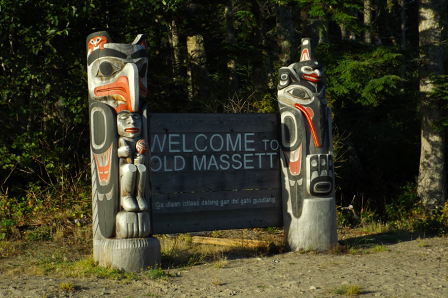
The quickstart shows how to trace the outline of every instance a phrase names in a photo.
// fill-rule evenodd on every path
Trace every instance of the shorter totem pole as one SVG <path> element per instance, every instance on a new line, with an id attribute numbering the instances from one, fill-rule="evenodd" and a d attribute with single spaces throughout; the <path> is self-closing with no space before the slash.
<path id="1" fill-rule="evenodd" d="M 310 39 L 304 37 L 302 41 L 300 62 L 279 69 L 278 101 L 281 118 L 281 134 L 282 138 L 281 155 L 283 189 L 282 192 L 286 245 L 290 250 L 309 249 L 325 250 L 337 243 L 337 231 L 334 186 L 334 171 L 331 126 L 331 112 L 327 105 L 325 95 L 325 77 L 322 65 L 315 59 Z"/>
<path id="2" fill-rule="evenodd" d="M 149 211 L 151 193 L 149 176 L 150 156 L 147 142 L 149 134 L 146 104 L 144 102 L 147 92 L 147 66 L 148 62 L 145 37 L 139 34 L 132 44 L 114 44 L 106 31 L 100 31 L 87 36 L 87 62 L 89 101 L 91 149 L 94 258 L 100 265 L 132 271 L 150 268 L 160 263 L 160 242 L 151 236 L 151 223 Z"/>

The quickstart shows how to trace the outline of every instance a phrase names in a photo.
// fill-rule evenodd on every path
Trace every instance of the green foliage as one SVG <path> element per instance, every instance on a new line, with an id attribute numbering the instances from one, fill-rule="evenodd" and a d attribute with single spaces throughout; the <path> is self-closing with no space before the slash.
<path id="1" fill-rule="evenodd" d="M 386 204 L 386 215 L 389 221 L 398 221 L 404 223 L 415 217 L 415 215 L 423 212 L 424 210 L 423 206 L 417 195 L 417 184 L 409 182 L 405 186 L 401 187 L 401 192 L 396 196 L 392 198 L 389 204 Z"/>
<path id="2" fill-rule="evenodd" d="M 346 54 L 342 59 L 337 59 L 337 65 L 330 64 L 325 69 L 328 80 L 328 85 L 327 90 L 330 96 L 339 98 L 343 97 L 347 100 L 352 100 L 363 105 L 367 105 L 378 106 L 384 99 L 394 97 L 400 92 L 397 84 L 402 81 L 400 77 L 394 74 L 396 66 L 401 62 L 401 54 L 397 53 L 395 49 L 386 47 L 370 48 L 372 47 L 360 47 L 358 52 Z M 320 50 L 327 52 L 331 51 L 331 45 L 327 45 Z"/>
<path id="3" fill-rule="evenodd" d="M 151 112 L 247 112 L 274 113 L 278 111 L 275 88 L 278 68 L 283 66 L 278 58 L 276 11 L 279 1 L 233 1 L 235 44 L 228 42 L 223 2 L 199 1 L 201 11 L 193 16 L 186 0 L 141 1 L 81 0 L 77 2 L 62 0 L 56 4 L 40 0 L 0 0 L 0 170 L 0 239 L 25 237 L 34 240 L 52 238 L 55 232 L 52 221 L 59 212 L 78 220 L 91 216 L 89 161 L 90 163 L 87 96 L 85 38 L 93 32 L 107 29 L 115 42 L 131 42 L 137 33 L 144 33 L 147 37 L 149 61 L 147 101 Z M 338 223 L 348 226 L 384 218 L 397 222 L 420 213 L 410 192 L 398 188 L 415 178 L 419 151 L 418 78 L 418 22 L 408 22 L 408 50 L 400 51 L 393 44 L 394 33 L 399 31 L 399 6 L 390 1 L 375 3 L 378 14 L 372 29 L 362 24 L 363 2 L 358 0 L 351 1 L 281 0 L 292 8 L 295 40 L 305 37 L 317 38 L 319 34 L 329 34 L 329 42 L 318 45 L 316 56 L 325 66 L 327 81 L 326 97 L 332 109 L 336 143 L 338 204 L 346 207 L 354 196 L 366 198 L 353 202 L 354 208 L 361 211 L 359 220 L 350 212 L 338 213 Z M 206 52 L 207 86 L 210 95 L 204 102 L 188 98 L 188 89 L 186 37 L 200 33 L 204 39 Z M 173 21 L 179 26 L 180 54 L 179 76 L 175 75 L 171 32 Z M 447 76 L 434 78 L 438 87 L 435 92 L 441 107 L 446 106 L 448 91 Z M 227 64 L 230 58 L 236 59 L 239 88 L 237 93 L 229 92 L 229 71 Z M 365 29 L 371 29 L 382 47 L 359 42 Z M 340 25 L 357 35 L 355 40 L 341 40 Z M 406 12 L 409 20 L 416 20 L 418 5 L 408 5 Z M 437 223 L 426 220 L 415 229 L 431 229 Z M 32 218 L 45 222 L 34 229 L 26 226 Z M 406 80 L 401 79 L 400 66 L 406 64 Z M 442 127 L 448 123 L 446 116 L 437 126 Z M 308 19 L 301 18 L 301 13 L 308 15 Z M 433 215 L 439 223 L 441 216 Z M 294 54 L 297 62 L 298 48 Z"/>
<path id="4" fill-rule="evenodd" d="M 151 268 L 153 269 L 148 270 L 146 274 L 151 278 L 154 279 L 166 278 L 173 275 L 170 274 L 170 273 L 163 270 L 162 271 L 161 267 L 157 267 Z"/>
<path id="5" fill-rule="evenodd" d="M 332 290 L 334 294 L 348 296 L 356 296 L 360 294 L 361 294 L 360 289 L 361 288 L 357 285 L 341 285 Z"/>

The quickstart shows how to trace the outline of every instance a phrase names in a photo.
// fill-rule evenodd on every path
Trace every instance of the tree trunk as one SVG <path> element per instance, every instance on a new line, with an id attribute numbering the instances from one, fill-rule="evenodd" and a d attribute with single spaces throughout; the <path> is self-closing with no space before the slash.
<path id="1" fill-rule="evenodd" d="M 189 93 L 189 100 L 193 99 L 201 101 L 205 103 L 208 99 L 207 88 L 208 74 L 206 68 L 206 56 L 204 40 L 202 35 L 196 34 L 197 35 L 189 36 L 186 39 L 188 56 L 188 74 L 190 82 Z M 200 7 L 198 3 L 192 2 L 188 5 L 188 7 L 193 17 L 199 19 L 199 9 Z"/>
<path id="2" fill-rule="evenodd" d="M 406 48 L 406 19 L 405 4 L 405 0 L 401 0 L 401 49 L 403 52 Z M 403 64 L 401 66 L 401 77 L 404 81 L 406 78 L 406 66 L 407 65 Z"/>
<path id="3" fill-rule="evenodd" d="M 441 43 L 444 39 L 443 25 L 446 20 L 447 9 L 446 0 L 419 0 L 419 44 L 421 48 L 420 61 L 420 76 L 421 110 L 422 119 L 421 128 L 421 152 L 417 192 L 422 202 L 428 210 L 432 210 L 437 207 L 442 206 L 446 199 L 446 189 L 445 156 L 444 143 L 445 139 L 444 130 L 438 130 L 432 127 L 431 123 L 440 119 L 441 115 L 439 107 L 437 105 L 437 100 L 431 93 L 435 87 L 430 78 L 431 74 L 442 75 L 444 72 L 443 64 L 444 60 L 444 50 Z"/>
<path id="4" fill-rule="evenodd" d="M 234 18 L 233 11 L 233 0 L 228 0 L 225 4 L 225 12 L 226 26 L 227 36 L 226 41 L 231 45 L 235 44 Z M 230 73 L 229 78 L 229 89 L 232 96 L 238 92 L 238 80 L 236 64 L 235 57 L 232 53 L 227 63 L 227 67 Z"/>
<path id="5" fill-rule="evenodd" d="M 173 51 L 173 56 L 174 60 L 173 67 L 174 80 L 177 84 L 180 81 L 181 77 L 180 73 L 181 61 L 179 37 L 179 32 L 177 24 L 177 21 L 173 19 L 171 23 L 171 40 Z"/>
<path id="6" fill-rule="evenodd" d="M 366 28 L 364 37 L 364 41 L 369 44 L 371 44 L 372 38 L 371 30 L 372 28 L 372 0 L 364 0 L 364 24 Z"/>
<path id="7" fill-rule="evenodd" d="M 252 60 L 252 66 L 254 87 L 253 98 L 258 101 L 264 95 L 265 91 L 266 77 L 264 69 L 264 64 L 262 52 L 261 52 Z M 259 4 L 257 0 L 251 0 L 251 11 L 253 14 L 256 21 L 256 26 L 253 30 L 253 45 L 262 49 L 263 45 L 263 41 L 261 27 L 261 9 Z"/>
<path id="8" fill-rule="evenodd" d="M 275 80 L 273 68 L 270 56 L 274 54 L 274 53 L 268 51 L 269 47 L 268 43 L 268 39 L 266 35 L 267 32 L 266 27 L 265 21 L 269 16 L 269 10 L 264 7 L 261 7 L 260 16 L 261 16 L 260 21 L 261 34 L 263 53 L 263 57 L 265 72 L 267 76 L 267 78 L 268 88 L 272 90 L 273 89 L 275 88 Z M 265 7 L 268 3 L 269 2 L 265 2 Z"/>
<path id="9" fill-rule="evenodd" d="M 277 42 L 279 50 L 278 56 L 282 66 L 286 66 L 290 65 L 293 61 L 294 57 L 293 58 L 295 48 L 294 41 L 294 31 L 293 22 L 292 7 L 289 5 L 284 3 L 280 3 L 277 8 L 277 18 L 276 22 L 277 32 Z"/>

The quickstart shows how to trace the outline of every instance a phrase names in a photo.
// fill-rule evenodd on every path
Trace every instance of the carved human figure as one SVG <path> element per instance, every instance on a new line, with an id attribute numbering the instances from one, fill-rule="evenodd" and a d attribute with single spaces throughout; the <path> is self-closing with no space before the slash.
<path id="1" fill-rule="evenodd" d="M 138 138 L 141 134 L 141 116 L 137 113 L 132 113 L 124 109 L 117 114 L 117 129 L 119 137 L 118 144 L 118 150 L 121 184 L 120 203 L 122 208 L 126 211 L 145 211 L 149 209 L 144 194 L 146 177 L 147 173 L 145 165 L 145 158 L 144 154 L 147 149 L 146 141 Z"/>
<path id="2" fill-rule="evenodd" d="M 288 189 L 294 217 L 298 218 L 302 215 L 303 200 L 313 198 L 330 196 L 334 190 L 334 172 L 331 133 L 331 112 L 327 106 L 325 95 L 325 77 L 322 65 L 314 57 L 310 40 L 305 37 L 302 41 L 300 61 L 279 69 L 278 97 L 282 126 L 282 149 L 285 159 L 287 171 Z"/>

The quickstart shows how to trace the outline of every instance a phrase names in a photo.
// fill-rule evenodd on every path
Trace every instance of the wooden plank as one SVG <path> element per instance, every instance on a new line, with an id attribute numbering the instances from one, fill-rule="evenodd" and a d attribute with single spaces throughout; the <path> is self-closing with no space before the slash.
<path id="1" fill-rule="evenodd" d="M 242 152 L 242 151 L 253 152 L 277 152 L 279 148 L 278 138 L 278 134 L 275 130 L 260 132 L 255 132 L 248 130 L 246 132 L 234 133 L 217 131 L 213 132 L 186 132 L 184 127 L 183 131 L 168 133 L 155 133 L 151 132 L 150 136 L 151 152 L 153 155 L 186 154 L 192 152 L 194 154 L 201 153 Z"/>
<path id="2" fill-rule="evenodd" d="M 192 232 L 197 231 L 278 226 L 283 225 L 281 195 L 278 114 L 150 114 L 150 140 L 152 155 L 151 161 L 152 209 L 153 234 Z"/>
<path id="3" fill-rule="evenodd" d="M 151 133 L 160 133 L 183 132 L 185 131 L 202 133 L 211 132 L 253 132 L 276 131 L 278 128 L 278 114 L 273 113 L 265 114 L 222 114 L 194 113 L 182 114 L 160 113 L 149 114 L 150 128 Z"/>
<path id="4" fill-rule="evenodd" d="M 153 174 L 151 182 L 152 186 L 152 191 L 154 194 L 167 193 L 190 192 L 196 191 L 227 191 L 249 189 L 262 189 L 281 188 L 280 177 L 280 171 L 275 169 L 270 170 L 222 171 L 201 171 L 195 172 L 161 173 Z"/>
<path id="5" fill-rule="evenodd" d="M 176 213 L 172 216 L 168 216 L 164 213 L 153 213 L 153 234 L 159 234 L 182 233 L 190 232 L 248 228 L 277 227 L 281 227 L 283 224 L 282 212 L 281 208 L 260 208 L 262 209 L 242 210 L 222 211 L 196 212 L 192 212 Z"/>
<path id="6" fill-rule="evenodd" d="M 207 237 L 193 236 L 192 238 L 192 242 L 195 243 L 200 244 L 217 245 L 221 246 L 240 247 L 256 248 L 259 247 L 268 247 L 272 244 L 271 243 L 267 241 L 257 240 L 241 239 L 237 239 L 217 238 Z"/>
<path id="7" fill-rule="evenodd" d="M 153 213 L 166 213 L 173 214 L 181 212 L 193 212 L 216 211 L 226 211 L 230 212 L 234 210 L 247 210 L 249 214 L 251 209 L 268 208 L 282 209 L 281 196 L 281 189 L 269 189 L 267 190 L 239 191 L 205 192 L 193 193 L 161 194 L 156 194 L 152 196 L 152 207 Z"/>
<path id="8" fill-rule="evenodd" d="M 153 155 L 151 159 L 151 167 L 152 173 L 156 173 L 179 172 L 191 172 L 190 174 L 202 171 L 242 171 L 255 169 L 256 170 L 279 170 L 279 156 L 278 152 L 245 152 L 241 153 L 228 154 L 226 153 L 220 154 L 213 154 L 208 153 L 204 154 L 163 155 Z"/>

